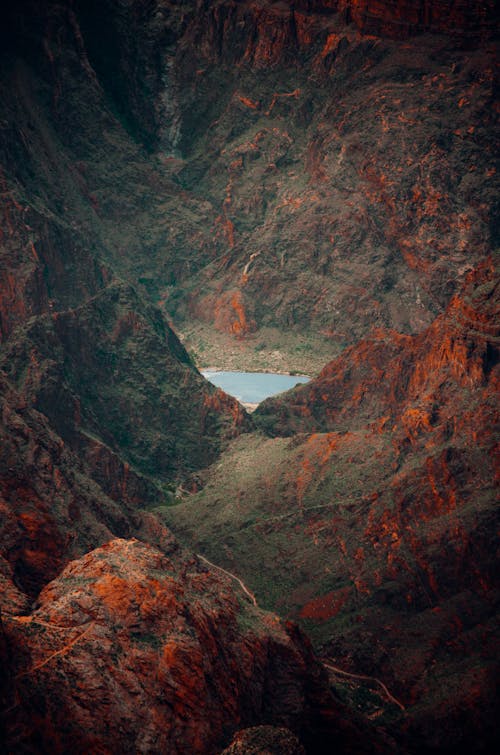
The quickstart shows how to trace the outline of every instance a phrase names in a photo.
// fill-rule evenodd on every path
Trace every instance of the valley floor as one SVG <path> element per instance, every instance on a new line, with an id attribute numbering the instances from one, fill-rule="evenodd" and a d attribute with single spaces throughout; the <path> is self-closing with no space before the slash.
<path id="1" fill-rule="evenodd" d="M 302 374 L 315 375 L 332 359 L 341 352 L 342 347 L 325 337 L 307 333 L 281 332 L 275 328 L 263 328 L 256 334 L 237 339 L 233 335 L 216 331 L 213 327 L 196 321 L 192 321 L 178 326 L 174 322 L 173 327 L 200 370 L 207 369 L 270 372 L 288 374 Z"/>

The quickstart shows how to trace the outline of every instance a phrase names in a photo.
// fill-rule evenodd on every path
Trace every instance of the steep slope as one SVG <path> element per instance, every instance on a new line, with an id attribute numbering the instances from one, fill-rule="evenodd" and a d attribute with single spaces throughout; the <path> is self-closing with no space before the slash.
<path id="1" fill-rule="evenodd" d="M 0 465 L 1 473 L 0 484 L 2 571 L 3 596 L 9 602 L 23 608 L 29 605 L 46 583 L 55 577 L 68 561 L 117 536 L 129 537 L 133 534 L 157 545 L 164 544 L 170 548 L 172 538 L 151 514 L 140 510 L 151 491 L 143 478 L 133 474 L 119 458 L 110 454 L 102 460 L 102 474 L 108 487 L 114 486 L 110 496 L 93 479 L 84 460 L 74 453 L 54 430 L 46 415 L 26 405 L 26 399 L 3 377 L 1 382 Z"/>
<path id="2" fill-rule="evenodd" d="M 326 657 L 345 670 L 381 678 L 409 709 L 408 731 L 415 751 L 443 751 L 467 744 L 488 753 L 495 736 L 491 726 L 499 591 L 495 573 L 496 556 L 498 444 L 498 274 L 490 262 L 470 276 L 465 289 L 429 329 L 414 337 L 379 331 L 335 360 L 311 383 L 263 403 L 253 416 L 275 438 L 242 437 L 207 478 L 207 487 L 164 515 L 177 534 L 247 580 L 263 604 L 301 620 Z"/>
<path id="3" fill-rule="evenodd" d="M 272 398 L 260 405 L 256 416 L 266 425 L 266 416 L 272 417 L 271 430 L 281 435 L 302 431 L 323 432 L 348 426 L 357 430 L 375 416 L 384 418 L 387 423 L 400 422 L 405 429 L 408 441 L 414 441 L 423 433 L 438 430 L 443 441 L 450 429 L 461 435 L 460 428 L 450 428 L 449 424 L 458 413 L 458 405 L 467 403 L 470 412 L 476 404 L 480 406 L 488 405 L 486 397 L 494 398 L 496 368 L 498 360 L 498 316 L 499 310 L 497 262 L 490 258 L 480 268 L 469 275 L 464 290 L 454 297 L 446 311 L 423 333 L 413 338 L 390 332 L 374 330 L 370 338 L 344 352 L 342 358 L 327 365 L 316 379 L 298 391 L 289 392 L 284 398 Z"/>
<path id="4" fill-rule="evenodd" d="M 341 0 L 334 2 L 319 0 L 318 6 L 333 6 L 343 10 L 364 33 L 393 36 L 399 39 L 425 31 L 444 32 L 466 41 L 488 37 L 495 29 L 495 4 L 489 0 L 485 3 L 478 0 L 461 0 L 452 3 L 447 0 L 418 0 L 414 2 L 406 0 L 394 0 L 390 2 L 380 2 L 380 0 Z M 317 6 L 313 0 L 312 5 Z"/>
<path id="5" fill-rule="evenodd" d="M 251 44 L 238 43 L 242 28 L 252 27 L 245 4 L 226 16 L 213 14 L 211 27 L 204 20 L 191 33 L 186 50 L 200 50 L 197 66 L 202 70 L 185 117 L 186 139 L 180 144 L 186 159 L 179 179 L 221 209 L 213 230 L 212 261 L 187 283 L 190 305 L 187 311 L 184 283 L 178 313 L 200 318 L 240 338 L 276 325 L 281 331 L 321 336 L 337 349 L 365 335 L 374 324 L 414 334 L 430 324 L 447 303 L 462 278 L 489 250 L 495 182 L 491 63 L 486 50 L 463 52 L 441 37 L 421 37 L 403 44 L 362 37 L 354 30 L 338 25 L 338 17 L 306 16 L 302 25 L 274 6 L 261 11 Z M 212 36 L 221 41 L 215 60 Z M 269 348 L 265 332 L 256 342 Z M 215 103 L 208 111 L 207 96 Z"/>
<path id="6" fill-rule="evenodd" d="M 26 14 L 12 13 L 13 39 L 20 35 L 23 62 L 9 55 L 3 94 L 9 126 L 4 132 L 7 175 L 19 186 L 31 185 L 42 198 L 51 195 L 50 210 L 68 216 L 99 237 L 99 257 L 167 310 L 205 363 L 231 357 L 228 345 L 236 341 L 235 355 L 248 354 L 247 343 L 260 351 L 244 358 L 303 370 L 309 360 L 318 370 L 331 355 L 367 334 L 373 323 L 408 333 L 420 332 L 442 311 L 466 274 L 491 248 L 498 185 L 495 167 L 494 48 L 495 12 L 492 3 L 344 3 L 192 2 L 173 4 L 159 0 L 145 5 L 134 0 L 75 3 L 73 10 L 55 5 L 48 12 L 25 0 Z M 394 20 L 394 41 L 373 36 L 373 32 L 385 34 Z"/>
<path id="7" fill-rule="evenodd" d="M 238 431 L 245 423 L 244 410 L 231 398 L 210 388 L 194 368 L 187 354 L 158 311 L 143 304 L 131 288 L 114 282 L 76 308 L 34 318 L 4 346 L 0 366 L 26 398 L 27 403 L 45 414 L 64 441 L 84 457 L 103 485 L 113 485 L 113 480 L 99 474 L 100 467 L 108 456 L 116 455 L 134 472 L 164 483 L 172 482 L 184 472 L 204 466 L 216 456 L 222 435 Z"/>
<path id="8" fill-rule="evenodd" d="M 245 602 L 236 582 L 181 550 L 158 516 L 160 511 L 186 540 L 246 579 L 262 603 L 300 620 L 321 647 L 336 685 L 348 702 L 393 730 L 400 751 L 453 753 L 461 745 L 479 753 L 491 750 L 496 600 L 493 483 L 498 381 L 495 272 L 487 257 L 495 242 L 498 182 L 495 164 L 494 44 L 495 10 L 492 2 L 305 0 L 294 3 L 241 0 L 77 0 L 67 3 L 21 0 L 0 9 L 0 548 L 0 668 L 1 732 L 11 751 L 218 751 L 244 726 L 230 747 L 297 746 L 289 726 L 312 752 L 389 752 L 392 742 L 352 718 L 328 693 L 325 676 L 300 634 Z M 308 388 L 264 405 L 255 417 L 264 434 L 247 434 L 252 423 L 237 403 L 204 382 L 169 324 L 173 317 L 205 360 L 235 359 L 315 369 L 352 343 Z M 175 509 L 171 504 L 204 481 L 207 487 Z"/>
<path id="9" fill-rule="evenodd" d="M 369 730 L 351 722 L 345 711 L 329 692 L 326 673 L 314 658 L 307 642 L 292 626 L 284 626 L 276 616 L 264 613 L 237 594 L 226 577 L 211 572 L 193 556 L 161 552 L 139 541 L 115 540 L 69 564 L 57 579 L 46 586 L 40 595 L 35 609 L 28 615 L 4 614 L 4 631 L 12 656 L 7 662 L 11 682 L 6 691 L 9 706 L 6 720 L 7 752 L 70 752 L 216 753 L 239 727 L 265 723 L 287 726 L 296 731 L 313 752 L 325 752 L 325 738 L 335 742 L 341 752 L 385 752 L 390 745 L 373 733 L 373 743 L 363 741 Z"/>
<path id="10" fill-rule="evenodd" d="M 488 39 L 495 27 L 492 4 L 469 5 L 423 4 L 421 10 L 394 2 L 384 12 L 419 28 L 446 31 L 454 37 L 424 35 L 397 42 L 363 35 L 345 20 L 383 16 L 381 4 L 354 4 L 346 18 L 345 4 L 304 3 L 292 9 L 285 3 L 214 2 L 177 4 L 124 2 L 77 3 L 73 9 L 24 1 L 4 19 L 3 89 L 5 121 L 0 141 L 6 201 L 11 215 L 17 205 L 31 229 L 27 243 L 63 236 L 98 249 L 101 265 L 86 269 L 81 251 L 73 259 L 75 287 L 101 275 L 104 261 L 163 304 L 202 354 L 222 334 L 238 341 L 249 337 L 267 355 L 281 348 L 290 362 L 304 363 L 303 349 L 319 368 L 320 359 L 366 334 L 374 322 L 406 332 L 419 332 L 444 308 L 465 274 L 490 249 L 498 190 L 495 166 L 494 45 Z M 27 269 L 19 282 L 9 284 L 5 295 L 15 306 Z M 56 231 L 47 231 L 47 210 L 66 222 Z M 43 232 L 33 214 L 45 205 Z M 460 40 L 465 32 L 472 34 L 465 47 Z M 49 285 L 56 273 L 50 264 Z"/>
<path id="11" fill-rule="evenodd" d="M 164 493 L 161 489 L 215 458 L 222 438 L 245 426 L 245 414 L 236 402 L 213 390 L 200 376 L 161 313 L 142 296 L 135 280 L 128 284 L 113 271 L 121 266 L 105 228 L 115 226 L 115 241 L 120 232 L 118 223 L 133 205 L 138 213 L 158 174 L 146 156 L 109 109 L 102 90 L 88 62 L 74 11 L 56 4 L 39 7 L 27 2 L 10 17 L 11 35 L 3 50 L 0 83 L 6 119 L 0 137 L 2 187 L 0 312 L 1 368 L 28 404 L 48 417 L 56 433 L 88 464 L 88 470 L 110 495 L 126 495 L 117 477 L 139 490 L 144 502 Z M 121 253 L 134 257 L 142 229 L 137 230 L 132 243 L 121 237 Z M 86 181 L 92 181 L 93 169 L 101 176 L 100 194 L 95 195 Z M 106 190 L 116 179 L 121 187 L 117 204 Z M 176 196 L 170 181 L 164 178 L 164 191 Z"/>
<path id="12" fill-rule="evenodd" d="M 322 752 L 323 743 L 335 741 L 341 752 L 386 752 L 392 742 L 358 721 L 330 694 L 324 670 L 314 658 L 308 644 L 292 625 L 282 626 L 278 619 L 253 606 L 233 581 L 181 549 L 156 516 L 137 507 L 144 505 L 144 478 L 120 478 L 119 458 L 103 472 L 108 483 L 114 480 L 114 501 L 89 476 L 87 466 L 51 428 L 47 416 L 28 406 L 24 397 L 2 378 L 0 439 L 2 480 L 0 488 L 0 647 L 2 672 L 0 678 L 0 747 L 9 752 L 164 752 L 217 752 L 240 726 L 267 724 L 290 726 L 313 752 Z M 144 542 L 112 539 L 118 534 L 126 538 L 135 535 Z"/>
<path id="13" fill-rule="evenodd" d="M 82 6 L 82 32 L 90 59 L 109 99 L 191 198 L 192 208 L 204 213 L 203 227 L 189 236 L 182 232 L 187 220 L 177 209 L 174 225 L 165 226 L 161 255 L 153 237 L 148 241 L 154 254 L 132 260 L 149 292 L 161 300 L 205 362 L 227 358 L 223 343 L 251 339 L 273 364 L 273 351 L 284 351 L 290 367 L 305 365 L 304 350 L 315 368 L 320 359 L 367 334 L 373 323 L 411 333 L 423 330 L 446 305 L 465 275 L 490 249 L 497 181 L 494 159 L 494 46 L 489 39 L 495 28 L 493 4 L 406 3 L 276 3 L 226 2 L 173 5 L 159 2 L 138 10 L 135 3 L 99 3 L 98 15 Z M 364 35 L 368 32 L 386 33 L 391 26 L 396 42 Z M 415 31 L 443 31 L 452 36 L 411 36 Z"/>

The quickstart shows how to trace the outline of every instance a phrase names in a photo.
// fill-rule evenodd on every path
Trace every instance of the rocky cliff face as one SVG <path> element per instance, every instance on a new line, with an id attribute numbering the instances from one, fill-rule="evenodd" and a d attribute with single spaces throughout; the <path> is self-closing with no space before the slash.
<path id="1" fill-rule="evenodd" d="M 407 0 L 391 0 L 384 2 L 377 0 L 296 0 L 292 3 L 287 3 L 294 12 L 329 14 L 340 13 L 344 22 L 354 24 L 362 33 L 390 37 L 401 40 L 423 32 L 444 33 L 452 35 L 457 39 L 469 41 L 488 38 L 495 33 L 495 24 L 497 20 L 494 1 L 488 0 L 487 2 L 462 0 L 455 2 L 448 0 L 418 0 L 414 3 Z"/>
<path id="2" fill-rule="evenodd" d="M 2 587 L 10 609 L 24 610 L 47 582 L 56 577 L 67 562 L 116 536 L 129 537 L 134 533 L 155 544 L 170 543 L 172 537 L 141 508 L 153 493 L 144 479 L 127 470 L 124 461 L 109 454 L 115 463 L 102 468 L 102 475 L 107 477 L 107 488 L 114 487 L 114 496 L 108 495 L 94 479 L 85 461 L 73 452 L 55 431 L 45 415 L 27 405 L 26 398 L 2 377 L 2 419 L 0 427 L 2 476 L 0 489 L 2 558 Z"/>
<path id="3" fill-rule="evenodd" d="M 210 227 L 197 253 L 177 274 L 177 288 L 161 287 L 167 308 L 177 318 L 199 319 L 235 338 L 252 340 L 269 350 L 266 328 L 303 332 L 322 339 L 336 349 L 365 335 L 374 323 L 412 334 L 421 330 L 444 308 L 466 274 L 490 248 L 496 175 L 492 159 L 492 61 L 486 47 L 463 51 L 447 38 L 429 36 L 394 42 L 359 34 L 339 13 L 317 13 L 314 3 L 295 11 L 285 4 L 210 3 L 192 17 L 184 16 L 179 40 L 169 48 L 169 84 L 157 93 L 157 101 L 177 102 L 177 175 L 182 185 L 211 204 Z M 384 25 L 393 14 L 409 29 L 415 17 L 444 18 L 444 10 L 409 8 L 372 3 L 365 13 L 362 3 L 349 9 L 363 27 L 370 14 Z M 448 27 L 460 28 L 447 13 Z"/>
<path id="4" fill-rule="evenodd" d="M 476 393 L 486 390 L 493 394 L 497 386 L 495 377 L 498 360 L 498 275 L 496 265 L 491 258 L 469 276 L 463 291 L 454 297 L 445 313 L 436 319 L 429 329 L 414 337 L 407 337 L 397 333 L 374 330 L 372 336 L 344 353 L 340 359 L 327 365 L 317 378 L 300 390 L 287 394 L 284 398 L 268 399 L 260 405 L 256 415 L 266 425 L 266 417 L 272 417 L 271 430 L 281 435 L 298 432 L 328 432 L 344 427 L 359 429 L 375 416 L 385 416 L 387 423 L 402 422 L 406 426 L 408 441 L 414 441 L 421 433 L 436 427 L 446 441 L 449 424 L 458 407 L 452 402 L 472 402 Z"/>
<path id="5" fill-rule="evenodd" d="M 124 255 L 124 245 L 116 248 L 106 229 L 107 224 L 116 227 L 127 211 L 131 197 L 114 203 L 110 188 L 123 171 L 134 175 L 135 189 L 144 179 L 152 192 L 156 172 L 106 104 L 104 94 L 86 56 L 78 20 L 71 9 L 55 5 L 36 9 L 26 2 L 24 12 L 10 18 L 12 38 L 3 55 L 2 91 L 6 118 L 0 142 L 3 167 L 2 278 L 0 289 L 0 335 L 3 341 L 2 369 L 29 405 L 44 413 L 64 442 L 85 459 L 95 478 L 113 496 L 125 494 L 117 479 L 130 481 L 132 498 L 140 488 L 143 497 L 154 476 L 166 484 L 204 464 L 217 453 L 221 436 L 238 432 L 245 424 L 244 411 L 233 401 L 211 389 L 199 375 L 160 311 L 141 296 L 136 279 L 127 284 L 110 266 L 115 255 Z M 98 194 L 89 185 L 94 169 L 101 173 Z M 117 164 L 118 174 L 105 172 Z M 173 191 L 168 179 L 163 188 Z M 145 200 L 137 198 L 137 211 Z"/>
<path id="6" fill-rule="evenodd" d="M 329 693 L 325 672 L 315 660 L 306 641 L 295 630 L 238 597 L 227 577 L 215 575 L 192 556 L 168 555 L 137 541 L 115 540 L 69 564 L 58 578 L 45 587 L 30 615 L 4 614 L 7 641 L 15 659 L 7 664 L 12 678 L 7 723 L 8 752 L 131 752 L 214 753 L 220 751 L 236 729 L 262 721 L 292 727 L 317 752 L 324 751 L 321 737 L 326 734 L 348 753 L 357 741 L 357 752 L 377 752 L 377 747 L 361 742 L 362 731 L 343 717 L 343 709 Z"/>
<path id="7" fill-rule="evenodd" d="M 292 625 L 282 625 L 277 617 L 256 609 L 232 579 L 182 550 L 155 515 L 142 510 L 147 497 L 139 479 L 132 499 L 128 479 L 119 480 L 113 467 L 100 470 L 116 494 L 111 498 L 91 477 L 85 459 L 79 459 L 55 432 L 44 414 L 28 406 L 25 397 L 3 380 L 1 410 L 0 500 L 2 556 L 0 562 L 1 745 L 7 752 L 164 752 L 218 752 L 240 727 L 262 724 L 291 727 L 313 751 L 321 752 L 324 742 L 336 741 L 343 752 L 360 752 L 367 740 L 366 752 L 384 751 L 392 743 L 357 720 L 330 693 L 325 672 L 314 657 L 308 643 Z M 117 534 L 142 540 L 115 540 Z"/>
<path id="8" fill-rule="evenodd" d="M 484 753 L 493 741 L 489 718 L 494 664 L 494 470 L 498 333 L 494 330 L 496 201 L 493 3 L 299 1 L 295 3 L 107 0 L 69 3 L 3 3 L 0 26 L 0 440 L 1 732 L 11 752 L 134 751 L 211 752 L 270 746 L 346 752 L 391 751 L 392 743 L 333 701 L 321 669 L 301 633 L 249 604 L 237 585 L 182 551 L 159 517 L 160 512 L 185 539 L 249 580 L 262 603 L 302 622 L 324 654 L 340 696 L 394 733 L 399 751 L 440 752 L 464 744 Z M 263 406 L 256 416 L 261 435 L 238 404 L 203 381 L 173 330 L 172 321 L 192 333 L 192 344 L 219 359 L 232 344 L 270 359 L 279 350 L 285 366 L 319 364 L 349 347 L 306 388 Z M 387 683 L 395 696 L 374 696 L 358 676 Z M 338 677 L 338 666 L 358 677 Z"/>
<path id="9" fill-rule="evenodd" d="M 45 20 L 29 4 L 23 29 L 16 13 L 12 22 L 25 41 L 23 65 L 11 58 L 4 100 L 13 126 L 5 133 L 8 179 L 38 187 L 54 212 L 81 218 L 80 225 L 97 233 L 101 267 L 83 264 L 73 277 L 88 287 L 98 284 L 104 262 L 157 300 L 183 329 L 208 326 L 205 333 L 219 331 L 232 340 L 254 344 L 269 353 L 276 341 L 292 359 L 294 338 L 304 335 L 331 353 L 367 334 L 373 323 L 408 333 L 420 332 L 442 311 L 466 274 L 488 252 L 495 227 L 496 170 L 494 165 L 493 48 L 485 30 L 483 42 L 474 32 L 475 27 L 495 28 L 492 4 L 350 4 L 215 2 L 182 5 L 109 2 L 76 4 L 71 13 L 56 5 Z M 42 297 L 51 298 L 29 264 L 22 276 L 6 284 L 5 300 L 17 307 L 41 306 Z M 376 19 L 380 33 L 397 18 L 401 34 L 393 41 L 364 32 Z M 473 35 L 465 47 L 448 35 L 408 36 L 411 29 Z M 21 288 L 28 285 L 38 303 L 22 304 Z M 22 203 L 14 191 L 9 213 Z M 12 98 L 11 80 L 16 80 L 16 97 Z M 71 228 L 73 243 L 82 232 Z"/>
<path id="10" fill-rule="evenodd" d="M 495 8 L 493 2 L 469 2 L 465 0 L 454 2 L 447 0 L 421 0 L 412 3 L 407 0 L 394 0 L 390 2 L 380 2 L 376 0 L 340 0 L 336 7 L 345 11 L 348 19 L 352 19 L 359 29 L 365 33 L 390 36 L 399 39 L 403 39 L 411 35 L 427 31 L 450 34 L 462 40 L 476 40 L 490 36 L 495 30 Z"/>
<path id="11" fill-rule="evenodd" d="M 490 728 L 495 670 L 495 616 L 498 610 L 498 583 L 494 576 L 496 511 L 498 352 L 498 273 L 489 262 L 468 279 L 465 289 L 427 331 L 414 337 L 380 331 L 343 354 L 310 383 L 260 405 L 254 418 L 274 439 L 241 438 L 224 462 L 208 476 L 206 489 L 166 515 L 175 530 L 244 575 L 262 601 L 302 621 L 333 664 L 357 674 L 381 677 L 409 710 L 409 746 L 421 750 L 472 745 L 487 753 L 496 735 Z M 269 579 L 255 563 L 255 553 L 273 576 Z"/>

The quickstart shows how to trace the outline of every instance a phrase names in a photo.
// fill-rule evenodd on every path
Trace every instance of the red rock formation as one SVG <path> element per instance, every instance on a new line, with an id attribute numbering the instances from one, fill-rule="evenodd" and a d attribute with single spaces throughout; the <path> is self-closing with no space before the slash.
<path id="1" fill-rule="evenodd" d="M 426 431 L 446 434 L 452 418 L 445 412 L 453 412 L 452 395 L 462 402 L 461 390 L 471 394 L 487 389 L 492 396 L 497 386 L 494 369 L 497 363 L 498 311 L 497 276 L 494 264 L 491 260 L 469 275 L 464 291 L 453 298 L 445 314 L 437 318 L 431 327 L 418 336 L 410 337 L 391 332 L 374 330 L 371 338 L 346 351 L 341 358 L 327 365 L 317 379 L 292 395 L 286 403 L 271 398 L 260 406 L 256 416 L 272 413 L 277 419 L 274 428 L 279 431 L 333 431 L 343 425 L 358 429 L 371 419 L 384 418 L 384 422 L 400 422 L 409 442 Z M 281 426 L 279 417 L 282 411 L 288 417 Z"/>
<path id="2" fill-rule="evenodd" d="M 494 225 L 493 55 L 476 45 L 491 34 L 493 3 L 434 2 L 217 2 L 183 3 L 94 0 L 69 4 L 23 0 L 1 6 L 0 257 L 1 418 L 0 435 L 0 579 L 3 625 L 0 629 L 0 694 L 10 750 L 93 751 L 162 750 L 200 752 L 225 746 L 238 728 L 266 723 L 293 727 L 315 753 L 337 741 L 341 750 L 359 753 L 367 743 L 325 690 L 325 678 L 298 632 L 238 602 L 233 584 L 209 574 L 194 558 L 177 556 L 171 534 L 142 506 L 171 502 L 175 484 L 215 459 L 225 439 L 249 427 L 240 406 L 203 382 L 155 303 L 179 315 L 195 313 L 240 339 L 262 325 L 320 330 L 333 342 L 353 343 L 376 323 L 381 328 L 327 367 L 318 380 L 286 401 L 271 402 L 258 415 L 276 439 L 243 439 L 243 452 L 217 461 L 225 473 L 190 510 L 185 532 L 256 583 L 259 596 L 302 620 L 347 669 L 381 675 L 411 709 L 407 736 L 433 750 L 465 743 L 479 753 L 492 741 L 487 725 L 494 669 L 494 486 L 497 355 L 492 268 L 486 265 L 432 325 L 467 273 L 489 253 Z M 94 551 L 114 537 L 139 537 L 158 548 L 118 541 Z M 421 31 L 446 32 L 457 39 L 413 36 Z M 375 33 L 408 42 L 383 41 Z"/>
<path id="3" fill-rule="evenodd" d="M 0 502 L 1 522 L 0 526 L 2 606 L 22 611 L 27 606 L 27 598 L 33 599 L 44 585 L 56 576 L 68 561 L 116 536 L 140 535 L 151 542 L 168 547 L 172 537 L 157 522 L 152 526 L 148 514 L 138 509 L 137 502 L 125 495 L 117 502 L 108 496 L 93 480 L 87 467 L 54 431 L 46 417 L 28 406 L 24 397 L 2 377 L 0 395 Z"/>
<path id="4" fill-rule="evenodd" d="M 179 51 L 178 72 L 181 89 L 187 91 L 180 140 L 188 164 L 196 153 L 197 165 L 186 164 L 181 174 L 185 184 L 212 200 L 218 211 L 211 227 L 212 237 L 200 253 L 209 262 L 190 277 L 188 301 L 180 302 L 176 313 L 213 322 L 213 300 L 228 300 L 232 292 L 243 285 L 245 298 L 251 301 L 256 330 L 271 325 L 322 336 L 336 346 L 354 343 L 376 325 L 414 334 L 429 326 L 463 281 L 464 274 L 491 250 L 495 190 L 493 102 L 493 48 L 462 50 L 448 39 L 426 35 L 398 44 L 370 36 L 363 37 L 337 15 L 318 13 L 316 6 L 301 7 L 308 21 L 301 34 L 289 22 L 290 7 L 267 4 L 262 12 L 266 19 L 261 28 L 260 6 L 241 3 L 214 5 L 207 17 L 188 25 Z M 419 4 L 370 4 L 373 19 L 390 26 L 392 14 L 399 15 L 408 34 Z M 279 41 L 268 56 L 266 42 L 274 29 L 278 40 L 287 32 L 287 46 Z M 245 37 L 249 37 L 254 56 L 245 58 Z M 257 73 L 261 48 L 267 74 Z M 294 64 L 287 57 L 287 50 L 293 50 Z M 454 4 L 457 14 L 466 13 Z M 436 9 L 428 17 L 438 18 Z"/>
<path id="5" fill-rule="evenodd" d="M 414 3 L 410 0 L 295 0 L 293 6 L 311 12 L 343 12 L 345 20 L 354 22 L 363 33 L 388 36 L 398 39 L 404 39 L 413 34 L 429 31 L 435 33 L 443 33 L 455 35 L 462 38 L 478 38 L 495 33 L 495 3 L 491 0 L 485 2 L 464 0 L 418 0 Z"/>
<path id="6" fill-rule="evenodd" d="M 382 2 L 378 0 L 339 0 L 338 9 L 345 11 L 363 33 L 390 36 L 401 40 L 413 34 L 426 31 L 451 34 L 463 38 L 479 38 L 495 32 L 495 4 L 490 0 L 486 2 L 462 0 L 455 2 L 448 0 L 420 0 L 416 3 L 409 0 L 391 0 L 391 2 Z"/>
<path id="7" fill-rule="evenodd" d="M 407 731 L 423 751 L 475 743 L 486 754 L 495 738 L 491 728 L 498 587 L 495 566 L 497 524 L 499 343 L 498 274 L 491 260 L 469 275 L 464 290 L 453 298 L 447 310 L 421 335 L 410 337 L 380 330 L 325 367 L 317 379 L 282 396 L 266 400 L 252 416 L 273 439 L 244 439 L 209 473 L 207 489 L 167 515 L 172 528 L 214 558 L 214 542 L 226 568 L 237 570 L 261 601 L 303 621 L 333 665 L 345 671 L 382 680 L 408 710 Z M 256 554 L 273 576 L 265 575 L 255 564 Z"/>
<path id="8" fill-rule="evenodd" d="M 232 293 L 244 284 L 244 299 L 251 302 L 248 333 L 266 326 L 307 330 L 336 344 L 351 343 L 365 335 L 373 322 L 405 332 L 419 332 L 443 309 L 470 265 L 475 265 L 488 250 L 495 192 L 492 91 L 494 65 L 490 49 L 461 51 L 444 39 L 427 37 L 400 45 L 358 35 L 334 2 L 273 3 L 227 2 L 177 5 L 101 2 L 76 3 L 74 14 L 58 4 L 51 10 L 23 0 L 21 12 L 10 12 L 10 50 L 2 95 L 13 129 L 2 131 L 4 237 L 17 227 L 15 244 L 24 264 L 9 255 L 7 277 L 0 285 L 1 331 L 10 332 L 13 319 L 70 305 L 101 288 L 110 268 L 136 283 L 138 279 L 177 317 L 194 315 L 215 324 L 217 300 L 229 305 Z M 459 26 L 468 14 L 480 24 L 491 15 L 491 3 L 453 3 L 350 3 L 359 23 L 391 24 L 394 17 L 413 29 L 414 23 Z M 129 134 L 157 152 L 165 171 L 146 159 Z M 239 318 L 231 316 L 227 332 L 241 336 Z M 37 185 L 46 208 L 27 201 Z M 64 271 L 71 269 L 75 287 L 65 287 Z M 89 259 L 89 248 L 98 250 L 99 259 Z M 12 97 L 12 80 L 21 96 Z M 55 117 L 45 107 L 53 101 Z M 102 150 L 102 133 L 110 135 Z M 202 316 L 204 299 L 211 303 Z M 244 275 L 250 257 L 255 262 Z"/>
<path id="9" fill-rule="evenodd" d="M 177 544 L 157 519 L 124 497 L 118 504 L 103 493 L 42 414 L 27 406 L 24 398 L 3 379 L 1 392 L 0 465 L 3 477 L 0 492 L 1 593 L 0 656 L 1 742 L 8 752 L 126 751 L 215 752 L 227 743 L 235 729 L 265 722 L 290 726 L 319 753 L 325 737 L 339 741 L 347 752 L 360 752 L 367 733 L 330 698 L 324 674 L 305 641 L 292 626 L 282 626 L 277 618 L 254 608 L 229 578 L 219 576 L 188 554 L 179 555 Z M 116 540 L 96 551 L 87 552 L 118 534 L 135 533 L 146 542 Z M 38 595 L 34 610 L 30 610 L 31 600 Z M 86 552 L 78 561 L 67 561 Z"/>
<path id="10" fill-rule="evenodd" d="M 248 319 L 244 304 L 243 296 L 241 291 L 235 291 L 223 296 L 215 305 L 215 312 L 214 323 L 216 328 L 224 332 L 228 332 L 240 338 L 252 332 L 255 328 L 255 322 Z"/>
<path id="11" fill-rule="evenodd" d="M 343 718 L 342 708 L 330 696 L 325 675 L 302 638 L 272 615 L 260 611 L 235 592 L 229 579 L 211 572 L 193 556 L 170 557 L 139 541 L 115 540 L 69 564 L 59 578 L 47 585 L 39 596 L 35 610 L 28 615 L 5 614 L 6 633 L 12 654 L 8 667 L 12 675 L 7 733 L 7 751 L 95 752 L 216 753 L 226 744 L 236 729 L 264 721 L 291 727 L 309 742 L 316 752 L 330 751 L 320 737 L 326 735 L 337 740 L 343 752 L 371 752 L 377 750 L 355 738 L 362 732 Z M 321 698 L 323 710 L 315 709 Z"/>

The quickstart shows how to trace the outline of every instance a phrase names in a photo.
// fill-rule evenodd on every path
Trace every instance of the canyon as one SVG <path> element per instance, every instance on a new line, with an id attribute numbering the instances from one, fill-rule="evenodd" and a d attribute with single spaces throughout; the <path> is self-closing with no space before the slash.
<path id="1" fill-rule="evenodd" d="M 494 751 L 498 628 L 497 536 L 499 347 L 497 104 L 495 98 L 498 15 L 493 1 L 261 0 L 76 0 L 68 2 L 21 0 L 0 10 L 0 646 L 0 748 L 7 753 L 331 753 L 488 753 Z M 250 416 L 235 399 L 208 383 L 197 370 L 214 364 L 223 369 L 265 369 L 314 375 L 311 382 L 263 402 Z"/>

